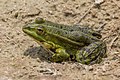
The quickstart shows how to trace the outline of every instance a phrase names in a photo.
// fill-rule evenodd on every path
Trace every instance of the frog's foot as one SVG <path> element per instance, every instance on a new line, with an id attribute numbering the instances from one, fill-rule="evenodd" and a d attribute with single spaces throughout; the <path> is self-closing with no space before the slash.
<path id="1" fill-rule="evenodd" d="M 101 59 L 106 56 L 106 46 L 104 42 L 96 42 L 92 43 L 86 47 L 83 48 L 77 52 L 76 56 L 76 60 L 81 63 L 86 64 L 95 63 L 99 63 L 103 60 Z"/>
<path id="2" fill-rule="evenodd" d="M 57 53 L 54 53 L 51 59 L 51 61 L 56 62 L 61 62 L 67 60 L 69 58 L 69 54 L 67 53 L 66 53 L 65 49 L 59 48 L 58 49 L 57 48 L 55 52 Z"/>

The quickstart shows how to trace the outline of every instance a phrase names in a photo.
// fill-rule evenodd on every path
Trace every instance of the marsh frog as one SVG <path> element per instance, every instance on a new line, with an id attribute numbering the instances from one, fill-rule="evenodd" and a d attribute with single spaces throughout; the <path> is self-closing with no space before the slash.
<path id="1" fill-rule="evenodd" d="M 73 60 L 84 64 L 97 63 L 101 62 L 102 58 L 106 56 L 106 45 L 100 38 L 102 37 L 100 33 L 88 27 L 84 27 L 79 25 L 68 25 L 60 24 L 45 20 L 42 18 L 36 18 L 35 21 L 27 24 L 22 28 L 23 32 L 24 32 L 29 35 L 29 36 L 33 38 L 43 46 L 44 46 L 49 53 L 53 55 L 50 58 L 51 61 L 56 62 L 60 62 L 68 60 Z"/>

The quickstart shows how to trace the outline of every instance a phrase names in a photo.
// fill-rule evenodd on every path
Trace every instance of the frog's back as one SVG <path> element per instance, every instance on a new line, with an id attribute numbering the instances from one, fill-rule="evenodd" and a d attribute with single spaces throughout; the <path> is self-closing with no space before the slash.
<path id="1" fill-rule="evenodd" d="M 77 32 L 79 35 L 79 31 L 80 33 L 83 32 L 84 34 L 88 34 L 95 37 L 100 39 L 102 37 L 100 33 L 96 31 L 95 31 L 92 29 L 88 27 L 79 25 L 68 25 L 60 24 L 49 21 L 45 20 L 41 18 L 37 18 L 35 21 L 36 23 L 41 24 L 42 21 L 42 24 L 49 26 L 53 26 L 52 27 L 57 29 L 58 27 L 58 29 L 68 31 L 69 33 L 75 31 L 73 32 Z"/>

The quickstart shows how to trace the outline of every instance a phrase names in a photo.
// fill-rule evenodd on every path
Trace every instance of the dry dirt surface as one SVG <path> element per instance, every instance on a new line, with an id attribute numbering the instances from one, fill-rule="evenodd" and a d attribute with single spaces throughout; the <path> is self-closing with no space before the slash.
<path id="1" fill-rule="evenodd" d="M 0 80 L 120 80 L 120 0 L 104 0 L 104 2 L 99 5 L 95 5 L 92 7 L 90 7 L 94 4 L 94 0 L 0 0 Z M 47 61 L 46 59 L 42 58 L 41 54 L 45 54 L 46 52 L 32 39 L 22 32 L 22 27 L 27 23 L 33 21 L 36 17 L 40 17 L 51 21 L 54 22 L 65 24 L 75 24 L 77 23 L 83 25 L 88 24 L 95 29 L 99 28 L 99 26 L 105 23 L 106 23 L 102 31 L 103 39 L 106 42 L 107 46 L 107 51 L 108 57 L 104 59 L 103 60 L 100 64 L 88 65 L 84 65 L 80 63 L 74 62 L 52 63 Z M 87 12 L 86 16 L 83 19 L 82 16 Z"/>

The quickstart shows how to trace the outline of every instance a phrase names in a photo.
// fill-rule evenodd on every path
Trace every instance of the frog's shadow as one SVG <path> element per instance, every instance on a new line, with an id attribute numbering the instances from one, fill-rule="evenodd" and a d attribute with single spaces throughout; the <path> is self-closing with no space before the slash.
<path id="1" fill-rule="evenodd" d="M 42 46 L 38 47 L 32 47 L 26 50 L 24 53 L 25 56 L 30 56 L 32 58 L 37 59 L 37 58 L 41 61 L 45 61 L 49 62 L 49 60 L 51 56 Z"/>

